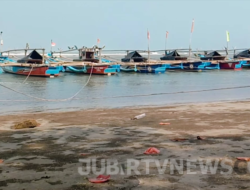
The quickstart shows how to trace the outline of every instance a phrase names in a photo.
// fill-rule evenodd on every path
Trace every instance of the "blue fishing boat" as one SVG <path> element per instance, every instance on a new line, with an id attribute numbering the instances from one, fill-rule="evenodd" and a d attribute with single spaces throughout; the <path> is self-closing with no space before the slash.
<path id="1" fill-rule="evenodd" d="M 158 73 L 165 73 L 166 69 L 165 65 L 159 64 L 147 64 L 147 63 L 144 65 L 137 65 L 136 68 L 136 72 L 139 73 L 153 73 L 157 74 Z"/>
<path id="2" fill-rule="evenodd" d="M 4 72 L 13 74 L 31 76 L 40 76 L 44 77 L 57 76 L 59 75 L 59 70 L 54 67 L 50 67 L 46 65 L 44 65 L 44 61 L 43 56 L 42 56 L 35 50 L 33 50 L 30 54 L 21 59 L 17 60 L 16 64 L 13 67 L 10 63 L 10 65 L 3 66 L 2 68 Z M 23 64 L 28 64 L 25 66 L 23 66 Z M 10 61 L 5 61 L 5 63 L 8 62 Z M 7 59 L 9 58 L 5 58 L 5 60 Z"/>
<path id="3" fill-rule="evenodd" d="M 166 70 L 180 70 L 195 71 L 212 70 L 216 70 L 220 69 L 219 64 L 210 62 L 195 61 L 197 62 L 186 62 L 178 64 L 166 64 L 166 66 L 165 64 Z"/>
<path id="4" fill-rule="evenodd" d="M 214 64 L 210 62 L 194 61 L 196 62 L 190 62 L 182 63 L 183 69 L 183 70 L 192 71 L 198 71 L 211 70 L 220 69 L 219 64 Z"/>
<path id="5" fill-rule="evenodd" d="M 249 50 L 245 50 L 241 52 L 236 55 L 234 55 L 235 60 L 236 59 L 249 58 L 250 58 L 250 50 L 248 49 Z M 247 61 L 241 65 L 243 66 L 241 67 L 246 68 L 250 68 L 250 62 L 248 61 Z"/>

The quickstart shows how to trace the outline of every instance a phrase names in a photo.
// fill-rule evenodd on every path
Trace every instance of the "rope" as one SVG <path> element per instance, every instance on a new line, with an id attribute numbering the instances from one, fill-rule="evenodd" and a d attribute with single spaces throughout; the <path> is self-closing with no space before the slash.
<path id="1" fill-rule="evenodd" d="M 165 93 L 161 93 L 143 94 L 133 95 L 123 96 L 119 96 L 103 97 L 97 98 L 99 97 L 85 98 L 86 99 L 102 99 L 119 98 L 125 98 L 138 97 L 155 96 L 163 95 L 180 94 L 195 93 L 200 92 L 215 91 L 224 90 L 237 89 L 246 88 L 250 88 L 250 84 L 249 86 L 244 86 L 232 87 L 222 88 L 208 89 L 204 90 L 186 91 L 173 92 Z M 77 100 L 83 99 L 81 98 L 74 98 L 84 87 L 81 88 L 75 95 L 68 99 L 72 100 L 72 99 Z M 0 100 L 0 102 L 9 101 L 31 101 L 29 100 Z M 45 99 L 44 99 L 42 99 L 47 101 L 49 101 Z M 0 86 L 3 86 L 1 83 Z M 63 100 L 67 100 L 67 99 L 63 99 Z M 10 89 L 11 90 L 13 91 L 13 89 Z M 8 90 L 9 88 L 7 86 Z M 52 100 L 50 100 L 50 101 L 54 101 Z M 19 91 L 18 93 L 20 93 Z M 35 99 L 37 99 L 36 97 Z M 5 86 L 4 87 L 6 88 Z"/>
<path id="2" fill-rule="evenodd" d="M 69 101 L 73 99 L 75 97 L 86 87 L 90 80 L 92 75 L 93 69 L 93 65 L 92 65 L 90 74 L 88 79 L 84 86 L 77 92 L 72 96 L 68 98 L 64 99 L 46 99 L 33 96 L 29 94 L 24 93 L 11 88 L 2 84 L 0 84 L 0 86 L 1 86 L 7 89 L 17 93 L 40 101 L 56 102 L 62 102 Z"/>
<path id="3" fill-rule="evenodd" d="M 33 69 L 34 65 L 32 63 L 32 66 L 28 75 L 22 83 L 25 83 L 29 77 Z"/>
<path id="4" fill-rule="evenodd" d="M 249 86 L 242 86 L 234 87 L 220 88 L 210 89 L 202 90 L 186 91 L 173 92 L 159 93 L 145 94 L 131 95 L 125 96 L 125 95 L 123 96 L 103 97 L 97 98 L 99 97 L 95 98 L 90 98 L 93 99 L 101 99 L 118 98 L 125 98 L 138 97 L 155 96 L 163 95 L 180 94 L 194 93 L 201 92 L 214 91 L 225 90 L 236 89 L 245 88 L 250 88 L 250 84 Z"/>

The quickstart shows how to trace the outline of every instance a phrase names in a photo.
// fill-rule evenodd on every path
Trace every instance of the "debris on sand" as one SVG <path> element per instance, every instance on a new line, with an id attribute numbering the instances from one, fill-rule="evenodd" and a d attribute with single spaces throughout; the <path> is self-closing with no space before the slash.
<path id="1" fill-rule="evenodd" d="M 189 139 L 183 138 L 176 138 L 174 139 L 170 139 L 171 141 L 178 142 L 185 141 Z"/>
<path id="2" fill-rule="evenodd" d="M 90 153 L 80 153 L 81 157 L 82 156 L 90 155 Z"/>
<path id="3" fill-rule="evenodd" d="M 239 160 L 248 161 L 246 162 L 250 161 L 250 157 L 237 157 L 237 160 Z"/>
<path id="4" fill-rule="evenodd" d="M 204 140 L 206 138 L 198 136 L 197 135 L 197 140 Z"/>
<path id="5" fill-rule="evenodd" d="M 45 176 L 41 177 L 41 179 L 49 179 L 51 177 L 49 176 Z"/>
<path id="6" fill-rule="evenodd" d="M 131 118 L 131 120 L 135 120 L 140 119 L 146 116 L 146 114 L 144 113 L 139 115 L 138 115 L 133 118 Z"/>
<path id="7" fill-rule="evenodd" d="M 165 123 L 161 122 L 161 123 L 158 124 L 160 125 L 170 125 L 170 123 Z"/>
<path id="8" fill-rule="evenodd" d="M 152 147 L 148 148 L 144 153 L 145 154 L 159 154 L 160 152 L 161 151 L 156 148 Z"/>
<path id="9" fill-rule="evenodd" d="M 15 129 L 19 129 L 32 128 L 38 127 L 40 124 L 34 120 L 26 120 L 22 122 L 20 122 L 16 124 L 11 128 Z"/>
<path id="10" fill-rule="evenodd" d="M 98 178 L 87 179 L 92 183 L 102 183 L 106 182 L 110 179 L 110 175 L 106 176 L 104 175 L 100 175 L 98 176 L 96 177 Z"/>

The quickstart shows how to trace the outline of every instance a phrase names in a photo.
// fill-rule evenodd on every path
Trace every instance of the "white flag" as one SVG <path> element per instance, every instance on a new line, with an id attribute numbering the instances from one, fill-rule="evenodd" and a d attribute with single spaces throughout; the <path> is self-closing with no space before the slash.
<path id="1" fill-rule="evenodd" d="M 3 45 L 3 41 L 2 39 L 0 44 Z"/>

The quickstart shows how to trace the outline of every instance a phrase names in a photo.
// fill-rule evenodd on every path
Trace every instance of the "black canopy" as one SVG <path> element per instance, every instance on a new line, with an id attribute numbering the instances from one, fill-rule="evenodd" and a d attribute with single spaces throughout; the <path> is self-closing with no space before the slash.
<path id="1" fill-rule="evenodd" d="M 143 57 L 136 51 L 134 51 L 129 53 L 124 57 L 127 59 L 131 59 L 135 57 Z"/>
<path id="2" fill-rule="evenodd" d="M 130 62 L 131 60 L 131 59 L 135 62 L 143 62 L 147 60 L 148 59 L 143 57 L 136 51 L 134 51 L 129 53 L 125 56 L 126 57 L 121 59 L 123 63 L 124 62 Z"/>
<path id="3" fill-rule="evenodd" d="M 175 50 L 169 53 L 166 51 L 165 52 L 165 56 L 160 58 L 162 60 L 186 60 L 187 58 L 188 57 L 183 57 L 176 51 L 178 50 Z"/>
<path id="4" fill-rule="evenodd" d="M 242 57 L 249 58 L 250 56 L 250 50 L 245 50 L 234 56 L 234 58 L 236 58 Z"/>
<path id="5" fill-rule="evenodd" d="M 20 63 L 42 63 L 43 57 L 35 50 L 33 50 L 30 54 L 21 59 L 16 62 Z"/>
<path id="6" fill-rule="evenodd" d="M 175 50 L 173 51 L 169 53 L 168 54 L 166 50 L 165 52 L 165 56 L 176 56 L 174 57 L 179 56 L 181 55 L 176 51 L 178 50 Z"/>
<path id="7" fill-rule="evenodd" d="M 216 51 L 214 51 L 210 53 L 205 55 L 207 57 L 221 56 L 223 56 Z"/>
<path id="8" fill-rule="evenodd" d="M 199 58 L 202 60 L 224 60 L 225 58 L 225 56 L 223 56 L 219 53 L 216 51 L 214 51 L 208 54 L 205 54 L 204 57 Z"/>

